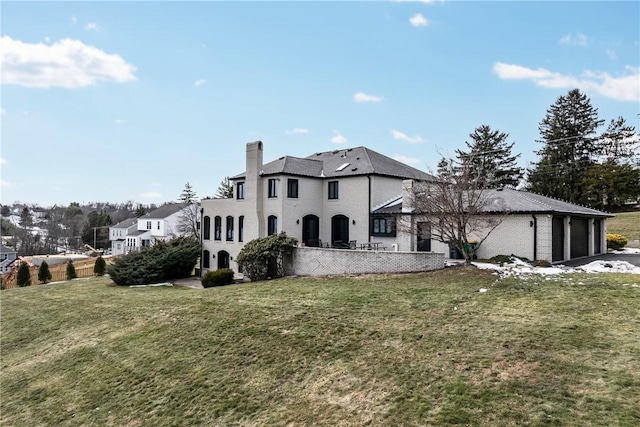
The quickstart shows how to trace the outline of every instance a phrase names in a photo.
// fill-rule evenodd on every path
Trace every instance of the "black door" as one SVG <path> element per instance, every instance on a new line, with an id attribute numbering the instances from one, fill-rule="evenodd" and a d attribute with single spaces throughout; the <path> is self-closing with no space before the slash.
<path id="1" fill-rule="evenodd" d="M 596 254 L 600 254 L 601 252 L 602 238 L 601 234 L 602 228 L 602 220 L 598 219 L 597 219 L 595 220 L 594 221 L 594 253 Z"/>
<path id="2" fill-rule="evenodd" d="M 553 217 L 552 222 L 552 261 L 560 261 L 564 259 L 564 240 L 565 236 L 564 231 L 564 217 Z"/>
<path id="3" fill-rule="evenodd" d="M 225 251 L 219 251 L 217 255 L 218 260 L 217 263 L 217 267 L 218 269 L 229 268 L 229 253 Z"/>
<path id="4" fill-rule="evenodd" d="M 332 218 L 331 239 L 332 245 L 337 246 L 346 245 L 348 248 L 349 242 L 349 218 L 343 215 L 337 215 Z"/>
<path id="5" fill-rule="evenodd" d="M 302 234 L 304 246 L 315 247 L 319 247 L 319 218 L 315 215 L 308 215 L 303 218 Z"/>
<path id="6" fill-rule="evenodd" d="M 571 217 L 571 248 L 570 252 L 572 258 L 587 256 L 588 254 L 588 247 L 589 233 L 588 220 L 584 218 Z"/>
<path id="7" fill-rule="evenodd" d="M 427 222 L 417 222 L 417 251 L 424 251 L 431 252 L 431 224 Z"/>

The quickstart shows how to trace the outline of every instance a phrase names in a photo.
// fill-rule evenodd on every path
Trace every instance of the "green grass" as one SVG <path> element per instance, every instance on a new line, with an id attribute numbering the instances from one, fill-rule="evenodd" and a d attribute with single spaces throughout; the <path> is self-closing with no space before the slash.
<path id="1" fill-rule="evenodd" d="M 640 211 L 638 212 L 631 212 L 615 213 L 616 216 L 607 220 L 607 232 L 620 234 L 626 237 L 630 243 L 629 247 L 640 247 Z"/>
<path id="2" fill-rule="evenodd" d="M 635 426 L 640 424 L 640 310 L 640 276 L 617 274 L 577 275 L 498 280 L 495 275 L 469 267 L 422 274 L 336 278 L 292 278 L 200 290 L 162 287 L 136 288 L 114 287 L 106 277 L 2 291 L 1 380 L 0 424 L 8 426 L 91 425 L 109 426 L 278 425 L 375 426 L 448 425 L 493 426 L 547 425 L 578 426 Z"/>

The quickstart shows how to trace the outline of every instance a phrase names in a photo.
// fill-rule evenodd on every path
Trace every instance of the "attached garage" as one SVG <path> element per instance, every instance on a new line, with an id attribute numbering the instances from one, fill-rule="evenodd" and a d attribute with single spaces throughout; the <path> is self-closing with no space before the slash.
<path id="1" fill-rule="evenodd" d="M 590 235 L 589 230 L 589 221 L 587 218 L 571 217 L 570 224 L 570 257 L 571 259 L 590 255 L 589 254 L 589 239 Z"/>

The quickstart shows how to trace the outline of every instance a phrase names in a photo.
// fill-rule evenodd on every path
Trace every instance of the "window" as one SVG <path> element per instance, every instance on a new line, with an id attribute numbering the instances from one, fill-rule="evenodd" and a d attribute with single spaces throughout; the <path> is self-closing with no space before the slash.
<path id="1" fill-rule="evenodd" d="M 328 199 L 338 199 L 338 181 L 329 181 L 328 184 Z"/>
<path id="2" fill-rule="evenodd" d="M 240 216 L 239 219 L 238 228 L 239 226 L 238 240 L 239 242 L 243 242 L 244 220 L 244 216 Z"/>
<path id="3" fill-rule="evenodd" d="M 152 223 L 151 221 L 147 221 L 146 224 L 146 228 L 147 230 L 151 230 L 152 228 Z"/>
<path id="4" fill-rule="evenodd" d="M 268 218 L 268 235 L 276 234 L 278 232 L 277 227 L 277 217 L 271 214 Z"/>
<path id="5" fill-rule="evenodd" d="M 272 178 L 268 180 L 268 197 L 271 198 L 276 198 L 277 196 L 277 179 L 273 178 Z"/>
<path id="6" fill-rule="evenodd" d="M 287 184 L 287 196 L 290 198 L 298 198 L 298 179 L 288 179 Z"/>
<path id="7" fill-rule="evenodd" d="M 205 268 L 210 268 L 210 253 L 208 250 L 204 250 L 202 256 L 202 267 Z"/>
<path id="8" fill-rule="evenodd" d="M 227 216 L 226 219 L 226 240 L 229 241 L 233 241 L 234 221 L 234 220 L 233 216 Z"/>
<path id="9" fill-rule="evenodd" d="M 236 190 L 237 198 L 238 200 L 243 199 L 245 199 L 244 188 L 245 183 L 243 182 L 238 182 L 236 186 L 237 187 Z"/>
<path id="10" fill-rule="evenodd" d="M 157 221 L 157 230 L 160 230 L 160 221 Z"/>
<path id="11" fill-rule="evenodd" d="M 217 240 L 221 240 L 221 234 L 222 230 L 221 223 L 221 217 L 217 215 L 214 219 L 214 239 Z"/>
<path id="12" fill-rule="evenodd" d="M 203 220 L 203 239 L 206 240 L 210 240 L 210 218 L 209 216 L 205 216 Z"/>
<path id="13" fill-rule="evenodd" d="M 382 236 L 396 236 L 394 220 L 392 218 L 378 217 L 373 217 L 371 221 L 371 235 Z"/>

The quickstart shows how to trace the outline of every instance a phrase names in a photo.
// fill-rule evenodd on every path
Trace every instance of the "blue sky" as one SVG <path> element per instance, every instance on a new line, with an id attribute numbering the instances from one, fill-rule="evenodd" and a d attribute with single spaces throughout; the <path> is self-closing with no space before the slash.
<path id="1" fill-rule="evenodd" d="M 7 204 L 16 201 L 46 205 L 96 201 L 158 203 L 176 200 L 188 181 L 200 197 L 213 196 L 222 178 L 244 171 L 245 143 L 261 139 L 265 145 L 265 162 L 285 155 L 304 156 L 317 152 L 363 145 L 429 172 L 442 155 L 453 156 L 476 127 L 484 124 L 508 133 L 523 166 L 536 159 L 539 122 L 556 99 L 576 87 L 586 92 L 604 120 L 622 116 L 637 128 L 640 99 L 640 2 L 464 2 L 460 1 L 298 2 L 23 2 L 3 1 L 1 7 L 1 201 Z"/>

